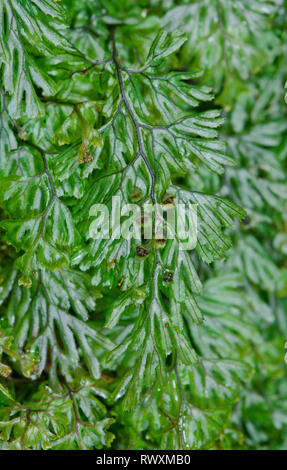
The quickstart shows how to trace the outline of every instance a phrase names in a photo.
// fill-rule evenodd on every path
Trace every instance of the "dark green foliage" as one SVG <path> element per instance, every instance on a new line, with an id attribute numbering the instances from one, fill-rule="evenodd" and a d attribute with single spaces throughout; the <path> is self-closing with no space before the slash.
<path id="1" fill-rule="evenodd" d="M 0 0 L 0 71 L 1 75 L 0 126 L 0 436 L 3 449 L 201 449 L 286 448 L 287 419 L 285 345 L 287 338 L 287 277 L 286 273 L 287 225 L 286 137 L 287 109 L 284 99 L 284 81 L 287 75 L 285 0 L 154 0 L 128 1 L 88 0 Z M 97 222 L 94 204 L 104 204 L 111 210 L 114 195 L 123 204 L 164 203 L 167 207 L 182 203 L 197 204 L 198 227 L 196 248 L 182 251 L 179 238 L 144 240 L 113 238 L 93 239 L 89 227 Z"/>

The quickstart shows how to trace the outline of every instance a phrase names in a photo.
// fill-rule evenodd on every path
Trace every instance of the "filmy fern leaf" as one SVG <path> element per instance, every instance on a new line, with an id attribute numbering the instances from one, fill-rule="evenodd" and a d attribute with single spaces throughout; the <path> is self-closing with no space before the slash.
<path id="1" fill-rule="evenodd" d="M 108 449 L 186 449 L 268 447 L 272 435 L 278 448 L 285 445 L 280 433 L 286 429 L 285 400 L 277 407 L 275 397 L 285 396 L 283 350 L 286 333 L 286 199 L 286 105 L 283 100 L 286 77 L 286 24 L 284 0 L 125 1 L 95 0 L 0 0 L 0 417 L 1 449 Z M 192 235 L 187 245 L 171 223 L 171 214 Z M 99 207 L 117 219 L 113 226 L 99 217 Z M 185 223 L 180 207 L 189 208 Z"/>

